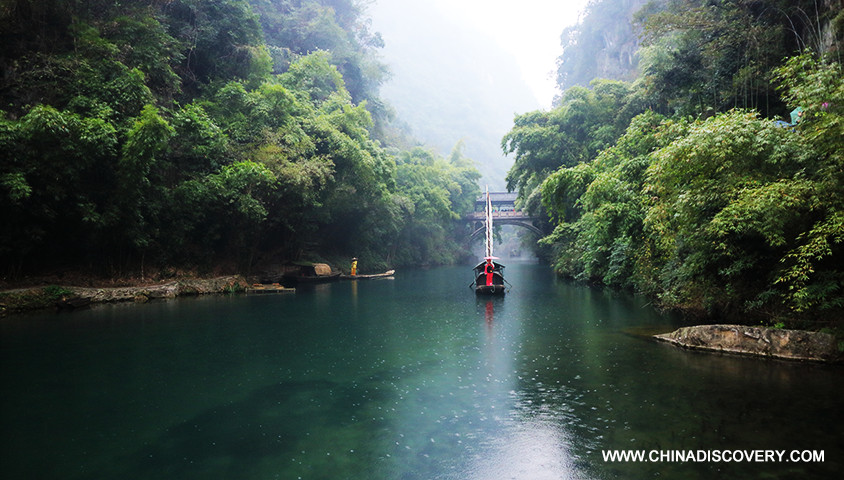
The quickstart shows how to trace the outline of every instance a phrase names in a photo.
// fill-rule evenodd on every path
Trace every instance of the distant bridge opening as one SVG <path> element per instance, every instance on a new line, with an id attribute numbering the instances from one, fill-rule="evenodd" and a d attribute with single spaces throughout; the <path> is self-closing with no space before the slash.
<path id="1" fill-rule="evenodd" d="M 514 225 L 526 228 L 542 237 L 542 231 L 533 224 L 535 217 L 532 217 L 523 211 L 516 209 L 515 202 L 517 197 L 517 192 L 489 192 L 492 211 L 493 225 Z M 477 224 L 470 237 L 473 238 L 480 234 L 484 229 L 483 223 L 485 219 L 486 195 L 484 194 L 477 198 L 474 211 L 463 219 L 469 222 L 480 222 L 479 227 Z"/>

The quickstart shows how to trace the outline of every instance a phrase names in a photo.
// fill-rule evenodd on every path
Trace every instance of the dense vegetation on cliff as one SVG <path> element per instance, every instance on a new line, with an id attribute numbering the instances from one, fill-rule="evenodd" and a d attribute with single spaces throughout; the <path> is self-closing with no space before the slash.
<path id="1" fill-rule="evenodd" d="M 844 73 L 841 62 L 844 16 L 837 2 L 763 0 L 741 1 L 670 0 L 650 3 L 636 15 L 644 36 L 637 54 L 639 74 L 635 81 L 593 80 L 589 88 L 577 85 L 564 91 L 555 109 L 521 114 L 503 141 L 504 150 L 514 154 L 515 164 L 508 174 L 509 187 L 518 188 L 524 207 L 547 216 L 554 232 L 541 242 L 552 250 L 556 267 L 561 274 L 598 283 L 634 289 L 654 296 L 663 306 L 748 320 L 755 318 L 828 322 L 839 320 L 844 306 L 844 101 Z M 789 115 L 799 107 L 803 113 L 798 124 Z M 631 4 L 622 0 L 603 0 L 594 4 Z M 561 72 L 571 63 L 561 61 Z"/>
<path id="2" fill-rule="evenodd" d="M 453 219 L 478 195 L 477 172 L 458 147 L 448 160 L 422 150 L 387 152 L 388 113 L 377 92 L 387 72 L 371 52 L 381 44 L 378 35 L 369 31 L 357 3 L 351 0 L 172 0 L 67 2 L 56 0 L 9 0 L 0 6 L 0 30 L 2 37 L 0 96 L 0 260 L 3 276 L 14 276 L 49 268 L 86 268 L 111 274 L 134 274 L 163 265 L 206 269 L 225 262 L 244 272 L 264 258 L 291 259 L 310 253 L 338 258 L 360 256 L 372 267 L 387 264 L 453 262 L 460 250 L 455 243 Z"/>

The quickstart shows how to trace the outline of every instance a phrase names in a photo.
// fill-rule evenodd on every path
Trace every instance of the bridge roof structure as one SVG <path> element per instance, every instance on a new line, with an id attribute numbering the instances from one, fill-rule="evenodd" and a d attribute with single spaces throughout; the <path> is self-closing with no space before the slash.
<path id="1" fill-rule="evenodd" d="M 517 197 L 517 192 L 489 192 L 490 198 L 491 203 L 514 203 Z M 486 194 L 483 194 L 476 199 L 476 203 L 486 203 Z"/>
<path id="2" fill-rule="evenodd" d="M 490 203 L 494 206 L 492 214 L 494 223 L 498 225 L 517 225 L 528 229 L 539 235 L 543 233 L 532 223 L 535 219 L 526 213 L 515 208 L 516 192 L 489 192 L 490 198 Z M 475 205 L 475 211 L 466 215 L 464 219 L 468 221 L 481 222 L 485 220 L 486 193 L 477 198 Z M 471 235 L 472 238 L 479 234 L 485 227 L 479 226 Z"/>

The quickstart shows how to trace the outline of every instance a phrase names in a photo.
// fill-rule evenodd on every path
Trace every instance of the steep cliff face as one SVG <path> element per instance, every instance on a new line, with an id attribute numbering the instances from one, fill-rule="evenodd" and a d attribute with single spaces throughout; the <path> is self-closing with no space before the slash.
<path id="1" fill-rule="evenodd" d="M 581 21 L 576 25 L 565 30 L 561 36 L 562 54 L 558 59 L 557 81 L 562 90 L 578 85 L 587 86 L 593 78 L 633 81 L 638 74 L 639 29 L 636 24 L 636 17 L 642 18 L 670 7 L 672 0 L 599 0 L 591 3 Z M 844 0 L 800 0 L 792 2 L 759 2 L 746 8 L 754 15 L 772 11 L 779 12 L 778 17 L 783 23 L 782 27 L 794 36 L 789 41 L 795 42 L 801 50 L 807 48 L 821 52 L 839 54 L 844 50 Z"/>
<path id="2" fill-rule="evenodd" d="M 824 18 L 820 27 L 820 46 L 822 51 L 840 55 L 844 50 L 844 0 L 824 0 L 823 4 Z"/>
<path id="3" fill-rule="evenodd" d="M 794 35 L 796 43 L 803 49 L 808 49 L 827 54 L 840 55 L 844 46 L 844 0 L 831 0 L 811 1 L 801 0 L 781 11 L 787 19 L 789 30 Z"/>
<path id="4" fill-rule="evenodd" d="M 633 20 L 634 14 L 647 4 L 648 0 L 605 0 L 591 3 L 585 15 L 579 24 L 564 31 L 561 37 L 563 53 L 558 59 L 557 81 L 563 90 L 575 85 L 587 86 L 592 79 L 599 78 L 630 81 L 636 78 L 638 61 L 639 37 Z"/>
<path id="5" fill-rule="evenodd" d="M 602 78 L 624 80 L 633 80 L 638 73 L 637 67 L 638 63 L 637 52 L 639 48 L 639 42 L 632 25 L 628 24 L 623 29 L 605 32 L 602 36 L 603 47 L 600 51 L 597 60 L 596 78 Z"/>

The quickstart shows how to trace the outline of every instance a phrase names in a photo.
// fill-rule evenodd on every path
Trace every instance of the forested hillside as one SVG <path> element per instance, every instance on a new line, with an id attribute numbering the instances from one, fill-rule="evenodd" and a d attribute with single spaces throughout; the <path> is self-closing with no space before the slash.
<path id="1" fill-rule="evenodd" d="M 587 281 L 637 290 L 653 296 L 662 306 L 735 320 L 823 326 L 840 321 L 844 307 L 844 78 L 842 56 L 844 15 L 839 1 L 750 0 L 744 1 L 665 0 L 652 2 L 633 17 L 614 20 L 625 25 L 634 19 L 642 32 L 638 76 L 633 82 L 593 79 L 589 87 L 575 86 L 564 91 L 556 109 L 520 114 L 502 144 L 516 161 L 508 176 L 509 188 L 518 188 L 523 206 L 546 217 L 554 232 L 540 242 L 551 251 L 559 273 Z M 620 0 L 593 1 L 592 11 L 631 4 Z"/>
<path id="2" fill-rule="evenodd" d="M 136 275 L 166 267 L 209 271 L 222 266 L 245 273 L 259 261 L 324 257 L 336 259 L 359 256 L 368 268 L 411 263 L 431 264 L 453 261 L 461 251 L 455 240 L 453 218 L 473 205 L 479 175 L 459 149 L 447 160 L 422 149 L 387 154 L 388 110 L 377 94 L 387 70 L 372 53 L 380 44 L 354 0 L 179 0 L 114 1 L 4 0 L 0 9 L 0 70 L 0 262 L 4 278 L 55 270 L 78 269 L 109 275 Z"/>

